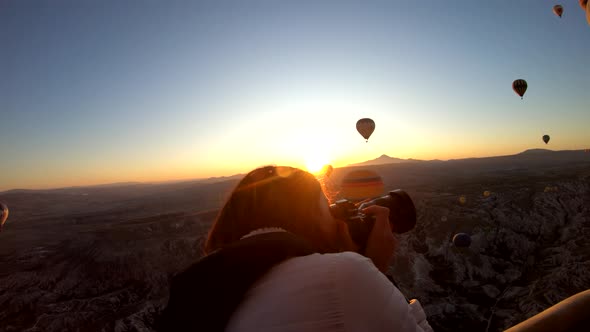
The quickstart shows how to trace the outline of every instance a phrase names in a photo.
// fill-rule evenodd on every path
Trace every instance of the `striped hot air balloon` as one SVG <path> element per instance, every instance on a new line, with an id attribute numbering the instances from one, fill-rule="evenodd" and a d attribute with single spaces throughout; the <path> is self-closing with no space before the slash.
<path id="1" fill-rule="evenodd" d="M 518 79 L 514 81 L 512 85 L 513 90 L 523 99 L 523 95 L 524 95 L 526 91 L 528 86 L 527 82 L 523 79 Z"/>
<path id="2" fill-rule="evenodd" d="M 365 169 L 363 170 L 355 170 L 348 173 L 343 179 L 341 183 L 341 191 L 344 198 L 353 201 L 359 201 L 368 198 L 376 197 L 382 195 L 384 191 L 384 185 L 381 177 L 377 172 Z"/>
<path id="3" fill-rule="evenodd" d="M 563 6 L 559 5 L 555 5 L 553 8 L 553 12 L 558 16 L 561 18 L 563 13 Z"/>
<path id="4" fill-rule="evenodd" d="M 357 131 L 365 138 L 367 142 L 369 138 L 372 134 L 375 128 L 375 123 L 372 119 L 368 118 L 362 118 L 357 121 L 356 126 Z"/>

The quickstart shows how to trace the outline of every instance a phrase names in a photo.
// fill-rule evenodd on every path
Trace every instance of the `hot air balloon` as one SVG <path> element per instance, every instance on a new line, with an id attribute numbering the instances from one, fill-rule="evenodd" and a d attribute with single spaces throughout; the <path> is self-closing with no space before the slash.
<path id="1" fill-rule="evenodd" d="M 526 91 L 528 86 L 527 82 L 523 79 L 518 79 L 513 82 L 512 86 L 513 90 L 521 97 L 521 100 Z"/>
<path id="2" fill-rule="evenodd" d="M 553 8 L 553 12 L 561 18 L 561 17 L 563 13 L 563 7 L 560 5 L 555 5 Z"/>
<path id="3" fill-rule="evenodd" d="M 0 202 L 0 233 L 2 230 L 3 226 L 6 221 L 8 217 L 9 212 L 8 208 L 5 203 Z"/>
<path id="4" fill-rule="evenodd" d="M 364 169 L 366 170 L 355 170 L 348 173 L 343 179 L 341 183 L 341 190 L 343 197 L 352 201 L 359 201 L 368 198 L 376 197 L 382 195 L 384 190 L 384 185 L 380 175 L 373 171 Z"/>
<path id="5" fill-rule="evenodd" d="M 491 192 L 487 190 L 483 192 L 483 196 L 485 197 L 489 197 L 491 194 Z"/>
<path id="6" fill-rule="evenodd" d="M 460 196 L 459 199 L 460 204 L 464 205 L 466 202 L 466 197 L 464 196 Z"/>
<path id="7" fill-rule="evenodd" d="M 356 128 L 359 133 L 365 138 L 367 142 L 369 138 L 373 132 L 375 128 L 375 123 L 372 119 L 368 118 L 361 118 L 363 119 L 358 120 L 356 124 Z"/>
<path id="8" fill-rule="evenodd" d="M 468 234 L 464 233 L 458 233 L 453 236 L 453 244 L 457 247 L 469 247 L 471 243 L 471 238 Z"/>
<path id="9" fill-rule="evenodd" d="M 333 171 L 333 166 L 328 164 L 323 167 L 321 173 L 326 177 L 330 177 Z"/>
<path id="10" fill-rule="evenodd" d="M 548 144 L 549 140 L 550 140 L 550 136 L 548 135 L 543 135 L 542 140 L 546 143 L 544 144 Z"/>
<path id="11" fill-rule="evenodd" d="M 579 0 L 579 4 L 581 8 L 582 8 L 585 12 L 587 8 L 587 4 L 588 0 Z"/>
<path id="12" fill-rule="evenodd" d="M 558 192 L 559 190 L 557 186 L 546 186 L 544 190 L 545 193 L 552 192 Z"/>

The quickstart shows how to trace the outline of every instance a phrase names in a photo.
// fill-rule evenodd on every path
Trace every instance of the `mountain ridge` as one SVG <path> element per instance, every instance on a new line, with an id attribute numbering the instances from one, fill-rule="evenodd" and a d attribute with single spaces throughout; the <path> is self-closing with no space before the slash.
<path id="1" fill-rule="evenodd" d="M 519 153 L 508 155 L 481 157 L 476 157 L 442 160 L 438 159 L 428 160 L 415 159 L 411 158 L 405 159 L 393 157 L 383 154 L 377 158 L 357 163 L 349 164 L 338 168 L 375 166 L 391 164 L 407 164 L 450 163 L 497 162 L 501 160 L 509 162 L 511 158 L 516 162 L 538 161 L 546 157 L 554 158 L 554 161 L 558 161 L 554 157 L 562 158 L 561 162 L 567 162 L 590 161 L 590 154 L 585 149 L 577 150 L 528 149 Z M 88 185 L 61 187 L 42 189 L 31 189 L 17 188 L 4 191 L 0 191 L 0 194 L 11 194 L 35 192 L 39 193 L 46 192 L 51 192 L 63 190 L 89 190 L 130 187 L 168 185 L 178 185 L 194 183 L 207 184 L 211 184 L 239 179 L 246 174 L 241 173 L 231 175 L 196 179 L 161 181 L 157 182 L 153 181 L 141 182 L 132 181 L 92 185 Z"/>

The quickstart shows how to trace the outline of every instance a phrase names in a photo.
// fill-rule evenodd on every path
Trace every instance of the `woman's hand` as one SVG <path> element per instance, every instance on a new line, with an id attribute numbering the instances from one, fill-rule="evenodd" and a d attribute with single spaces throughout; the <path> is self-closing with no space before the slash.
<path id="1" fill-rule="evenodd" d="M 397 247 L 397 242 L 389 223 L 389 210 L 388 208 L 376 205 L 373 205 L 366 208 L 362 209 L 363 214 L 373 215 L 376 219 L 368 239 L 365 252 L 365 256 L 371 259 L 377 268 L 384 273 L 386 272 L 393 257 L 395 248 Z"/>

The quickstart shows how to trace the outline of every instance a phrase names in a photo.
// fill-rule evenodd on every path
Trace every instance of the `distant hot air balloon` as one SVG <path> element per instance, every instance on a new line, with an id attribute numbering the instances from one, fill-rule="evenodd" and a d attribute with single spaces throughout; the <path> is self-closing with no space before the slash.
<path id="1" fill-rule="evenodd" d="M 9 211 L 8 207 L 4 203 L 0 202 L 0 233 L 2 230 L 3 226 L 6 221 L 8 217 Z"/>
<path id="2" fill-rule="evenodd" d="M 513 90 L 521 97 L 521 100 L 526 91 L 528 86 L 527 82 L 523 79 L 518 79 L 513 82 L 512 86 Z"/>
<path id="3" fill-rule="evenodd" d="M 563 13 L 563 7 L 560 5 L 555 5 L 553 8 L 553 12 L 561 18 L 561 17 Z"/>
<path id="4" fill-rule="evenodd" d="M 471 238 L 468 234 L 464 233 L 458 233 L 453 236 L 453 244 L 457 247 L 469 247 L 471 243 Z"/>
<path id="5" fill-rule="evenodd" d="M 369 138 L 373 132 L 375 128 L 375 123 L 372 119 L 368 118 L 361 118 L 363 119 L 358 120 L 356 124 L 356 128 L 359 133 L 365 138 L 367 142 Z"/>
<path id="6" fill-rule="evenodd" d="M 544 144 L 548 144 L 549 140 L 550 140 L 550 136 L 548 135 L 543 135 L 542 140 L 546 143 Z"/>
<path id="7" fill-rule="evenodd" d="M 483 196 L 485 197 L 489 197 L 491 194 L 491 192 L 487 190 L 483 192 Z"/>
<path id="8" fill-rule="evenodd" d="M 559 190 L 557 186 L 546 186 L 544 190 L 545 193 L 552 192 L 558 192 Z"/>
<path id="9" fill-rule="evenodd" d="M 323 167 L 321 172 L 324 176 L 329 177 L 330 177 L 333 171 L 333 166 L 328 164 Z"/>
<path id="10" fill-rule="evenodd" d="M 581 8 L 582 8 L 585 12 L 587 8 L 587 4 L 588 0 L 579 0 L 579 4 Z"/>
<path id="11" fill-rule="evenodd" d="M 343 179 L 341 183 L 341 191 L 344 198 L 355 201 L 359 201 L 368 198 L 376 197 L 382 195 L 384 190 L 384 185 L 380 175 L 373 171 L 364 169 L 366 170 L 355 170 L 348 173 Z"/>
<path id="12" fill-rule="evenodd" d="M 459 199 L 459 201 L 462 205 L 466 203 L 466 197 L 464 196 L 460 196 Z"/>

